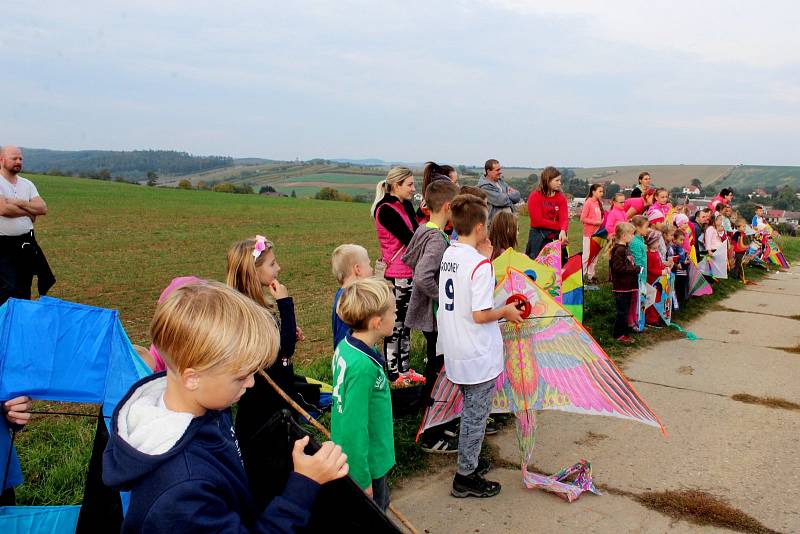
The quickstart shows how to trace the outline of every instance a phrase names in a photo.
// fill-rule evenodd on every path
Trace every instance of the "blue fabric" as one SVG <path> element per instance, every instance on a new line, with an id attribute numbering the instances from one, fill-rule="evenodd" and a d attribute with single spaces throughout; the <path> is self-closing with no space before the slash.
<path id="1" fill-rule="evenodd" d="M 135 351 L 121 325 L 116 311 L 73 303 L 49 297 L 42 297 L 36 301 L 9 299 L 0 309 L 0 400 L 7 400 L 22 395 L 44 400 L 72 402 L 102 403 L 103 415 L 108 419 L 132 384 L 151 372 Z M 18 507 L 19 514 L 5 510 L 0 515 L 0 526 L 3 532 L 14 532 L 28 524 L 34 524 L 44 532 L 74 532 L 80 507 Z M 0 469 L 5 470 L 8 454 L 4 418 L 0 430 Z M 22 479 L 16 454 L 12 454 L 7 487 Z M 122 494 L 123 505 L 127 505 L 127 496 Z"/>
<path id="2" fill-rule="evenodd" d="M 312 505 L 319 491 L 320 485 L 297 473 L 291 474 L 282 494 L 274 498 L 265 510 L 256 510 L 239 452 L 229 409 L 221 411 L 208 410 L 204 415 L 194 418 L 183 435 L 170 450 L 162 454 L 144 454 L 130 445 L 118 435 L 118 408 L 112 419 L 111 430 L 103 461 L 103 480 L 108 486 L 131 491 L 131 502 L 122 528 L 122 533 L 147 532 L 168 532 L 172 534 L 187 532 L 293 532 L 308 522 Z M 135 384 L 119 406 L 124 406 L 135 391 L 150 381 L 165 380 L 165 373 L 160 373 L 146 378 Z"/>
<path id="3" fill-rule="evenodd" d="M 23 478 L 15 447 L 11 446 L 11 436 L 9 426 L 7 420 L 4 416 L 0 416 L 0 469 L 3 470 L 0 476 L 6 475 L 6 467 L 8 470 L 7 475 L 2 484 L 3 489 L 15 487 L 23 482 Z M 9 447 L 13 448 L 9 452 Z"/>
<path id="4" fill-rule="evenodd" d="M 124 396 L 130 386 L 147 373 L 147 368 L 133 348 L 119 321 L 117 311 L 68 302 L 48 297 L 43 297 L 37 301 L 9 299 L 0 310 L 0 399 L 9 399 L 22 395 L 44 400 L 103 404 L 103 415 L 109 417 L 120 398 Z"/>
<path id="5" fill-rule="evenodd" d="M 339 342 L 347 336 L 351 328 L 343 322 L 336 312 L 338 302 L 343 292 L 343 288 L 339 288 L 337 291 L 333 301 L 332 310 L 332 322 L 333 344 L 333 349 L 335 350 Z"/>
<path id="6" fill-rule="evenodd" d="M 76 529 L 80 506 L 15 506 L 13 507 L 0 507 L 0 525 L 4 534 L 73 534 Z"/>

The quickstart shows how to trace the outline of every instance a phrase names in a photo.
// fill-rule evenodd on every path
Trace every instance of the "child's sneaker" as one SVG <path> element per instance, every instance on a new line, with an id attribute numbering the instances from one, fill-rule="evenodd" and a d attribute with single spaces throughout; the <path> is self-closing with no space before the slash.
<path id="1" fill-rule="evenodd" d="M 474 474 L 477 474 L 481 476 L 485 475 L 491 469 L 492 465 L 490 460 L 484 458 L 480 458 Z"/>
<path id="2" fill-rule="evenodd" d="M 461 475 L 457 473 L 455 476 L 452 484 L 451 495 L 458 498 L 463 498 L 472 496 L 482 498 L 492 497 L 498 494 L 501 489 L 501 485 L 497 482 L 485 480 L 477 471 L 468 476 Z"/>
<path id="3" fill-rule="evenodd" d="M 426 382 L 426 378 L 422 375 L 414 371 L 414 369 L 410 369 L 405 373 L 403 373 L 410 382 L 416 384 L 420 384 L 424 385 Z"/>
<path id="4" fill-rule="evenodd" d="M 421 446 L 422 450 L 428 453 L 439 454 L 453 454 L 458 452 L 458 437 L 448 436 L 444 434 L 440 436 L 428 439 L 423 439 L 420 446 Z"/>
<path id="5" fill-rule="evenodd" d="M 622 344 L 630 345 L 630 344 L 634 343 L 634 339 L 626 335 L 624 335 L 617 338 L 616 341 Z"/>
<path id="6" fill-rule="evenodd" d="M 498 429 L 497 425 L 495 421 L 492 417 L 488 417 L 485 429 L 485 435 L 494 435 L 498 433 Z"/>

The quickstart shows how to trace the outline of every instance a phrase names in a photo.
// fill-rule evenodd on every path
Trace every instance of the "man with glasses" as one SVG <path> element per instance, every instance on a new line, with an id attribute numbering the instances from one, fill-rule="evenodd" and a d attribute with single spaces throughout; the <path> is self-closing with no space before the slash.
<path id="1" fill-rule="evenodd" d="M 494 159 L 488 159 L 485 164 L 485 175 L 479 179 L 478 185 L 487 195 L 487 201 L 489 209 L 487 223 L 487 227 L 490 226 L 493 219 L 496 214 L 502 211 L 513 212 L 515 205 L 521 201 L 521 196 L 519 192 L 508 185 L 502 178 L 502 168 L 498 160 Z"/>

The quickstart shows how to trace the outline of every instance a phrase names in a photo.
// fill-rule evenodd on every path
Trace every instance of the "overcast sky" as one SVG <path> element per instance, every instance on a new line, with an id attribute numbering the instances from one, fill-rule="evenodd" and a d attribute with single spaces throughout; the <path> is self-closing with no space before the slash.
<path id="1" fill-rule="evenodd" d="M 792 1 L 602 1 L 561 0 L 547 4 L 538 0 L 426 1 L 202 1 L 137 0 L 133 2 L 5 0 L 0 34 L 2 115 L 0 142 L 56 149 L 178 149 L 193 153 L 295 159 L 347 157 L 476 164 L 494 156 L 508 166 L 710 163 L 800 164 L 800 5 Z"/>

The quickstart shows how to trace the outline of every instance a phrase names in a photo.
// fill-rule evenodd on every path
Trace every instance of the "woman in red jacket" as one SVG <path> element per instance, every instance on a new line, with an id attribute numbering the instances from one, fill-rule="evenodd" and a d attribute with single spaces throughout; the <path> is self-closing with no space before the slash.
<path id="1" fill-rule="evenodd" d="M 547 243 L 560 239 L 562 246 L 562 261 L 566 259 L 565 248 L 568 243 L 567 229 L 569 217 L 566 198 L 561 191 L 561 174 L 559 170 L 553 167 L 547 167 L 541 172 L 539 188 L 530 194 L 528 201 L 528 208 L 530 219 L 530 231 L 525 253 L 534 260 Z"/>

